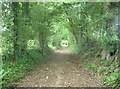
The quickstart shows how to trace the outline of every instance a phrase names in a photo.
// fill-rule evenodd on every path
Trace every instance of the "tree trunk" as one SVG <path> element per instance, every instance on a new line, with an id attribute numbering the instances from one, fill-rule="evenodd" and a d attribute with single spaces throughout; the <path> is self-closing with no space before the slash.
<path id="1" fill-rule="evenodd" d="M 120 40 L 120 6 L 118 8 L 118 36 Z M 120 2 L 118 3 L 120 4 Z"/>
<path id="2" fill-rule="evenodd" d="M 118 48 L 118 58 L 120 58 L 120 6 L 118 8 L 118 35 L 119 39 Z M 120 2 L 118 3 L 120 4 Z M 120 64 L 120 61 L 119 62 Z"/>
<path id="3" fill-rule="evenodd" d="M 43 54 L 44 52 L 44 42 L 45 44 L 44 33 L 43 32 L 39 32 L 39 44 L 40 50 Z"/>
<path id="4" fill-rule="evenodd" d="M 19 3 L 17 2 L 12 2 L 12 8 L 14 17 L 12 18 L 14 18 L 13 21 L 14 25 L 13 26 L 13 33 L 14 41 L 13 42 L 14 54 L 13 53 L 14 57 L 13 60 L 15 61 L 17 58 L 19 51 L 19 45 L 18 41 L 19 37 L 19 31 L 18 27 L 19 29 L 18 25 L 18 21 L 19 7 Z"/>
<path id="5" fill-rule="evenodd" d="M 25 21 L 25 24 L 24 24 L 24 29 L 21 29 L 23 33 L 24 31 L 26 31 L 27 34 L 27 30 L 25 30 L 25 29 L 29 29 L 27 28 L 29 26 L 29 2 L 24 2 L 22 3 L 23 6 L 22 7 L 23 7 L 23 9 L 22 12 L 24 12 L 22 14 L 25 19 L 24 21 Z M 24 35 L 20 34 L 25 37 L 22 40 L 21 48 L 20 48 L 21 53 L 25 54 L 27 49 L 27 38 L 26 38 L 26 34 Z M 24 31 L 23 30 L 24 30 Z"/>

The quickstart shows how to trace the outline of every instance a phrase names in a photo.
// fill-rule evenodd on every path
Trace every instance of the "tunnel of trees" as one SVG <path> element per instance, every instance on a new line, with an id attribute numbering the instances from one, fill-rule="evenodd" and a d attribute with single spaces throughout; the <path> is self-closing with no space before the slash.
<path id="1" fill-rule="evenodd" d="M 24 76 L 26 72 L 32 69 L 37 65 L 43 62 L 46 56 L 52 53 L 56 50 L 62 47 L 61 44 L 67 44 L 69 50 L 84 61 L 87 68 L 99 74 L 104 77 L 103 81 L 105 85 L 112 86 L 116 88 L 120 88 L 120 74 L 119 70 L 120 64 L 119 65 L 120 53 L 120 19 L 120 3 L 116 2 L 92 2 L 94 3 L 86 2 L 72 2 L 70 3 L 60 2 L 7 2 L 2 2 L 2 14 L 1 18 L 2 24 L 1 28 L 0 33 L 2 33 L 2 46 L 0 50 L 2 54 L 2 69 L 0 70 L 1 78 L 1 84 L 5 87 L 12 86 L 12 83 Z"/>

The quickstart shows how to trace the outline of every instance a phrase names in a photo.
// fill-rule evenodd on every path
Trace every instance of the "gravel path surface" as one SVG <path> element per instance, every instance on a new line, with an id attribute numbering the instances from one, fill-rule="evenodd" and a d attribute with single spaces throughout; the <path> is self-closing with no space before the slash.
<path id="1" fill-rule="evenodd" d="M 38 65 L 34 70 L 29 72 L 28 75 L 24 78 L 19 80 L 17 84 L 17 87 L 99 87 L 103 86 L 101 80 L 100 82 L 99 76 L 93 73 L 86 71 L 81 60 L 76 57 L 76 56 L 72 54 L 65 48 L 61 48 L 61 49 L 55 51 L 55 53 L 54 53 L 49 56 L 48 55 L 47 61 L 46 61 L 42 64 Z"/>

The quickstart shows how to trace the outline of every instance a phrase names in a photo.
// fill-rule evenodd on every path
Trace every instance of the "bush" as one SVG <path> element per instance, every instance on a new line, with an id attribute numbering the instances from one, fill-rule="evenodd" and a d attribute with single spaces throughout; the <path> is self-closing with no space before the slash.
<path id="1" fill-rule="evenodd" d="M 6 73 L 3 77 L 3 87 L 9 87 L 14 86 L 14 82 L 21 78 L 25 76 L 26 73 L 32 69 L 38 64 L 42 63 L 44 60 L 44 58 L 47 54 L 44 56 L 39 52 L 34 50 L 30 50 L 29 53 L 29 55 L 26 55 L 22 56 L 18 59 L 17 60 L 16 62 L 12 62 L 11 60 L 7 61 L 9 60 L 4 60 L 3 66 L 4 72 L 5 73 Z"/>

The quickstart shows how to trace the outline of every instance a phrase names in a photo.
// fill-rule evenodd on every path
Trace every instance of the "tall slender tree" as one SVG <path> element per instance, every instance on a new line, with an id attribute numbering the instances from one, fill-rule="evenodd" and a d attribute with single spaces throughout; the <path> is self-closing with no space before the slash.
<path id="1" fill-rule="evenodd" d="M 17 2 L 12 2 L 12 6 L 13 16 L 13 24 L 14 22 L 13 29 L 13 34 L 14 40 L 13 40 L 14 54 L 14 58 L 13 58 L 15 61 L 19 52 L 19 42 L 18 44 L 19 36 L 19 29 L 18 25 L 19 21 L 18 19 L 19 9 L 19 3 Z"/>

